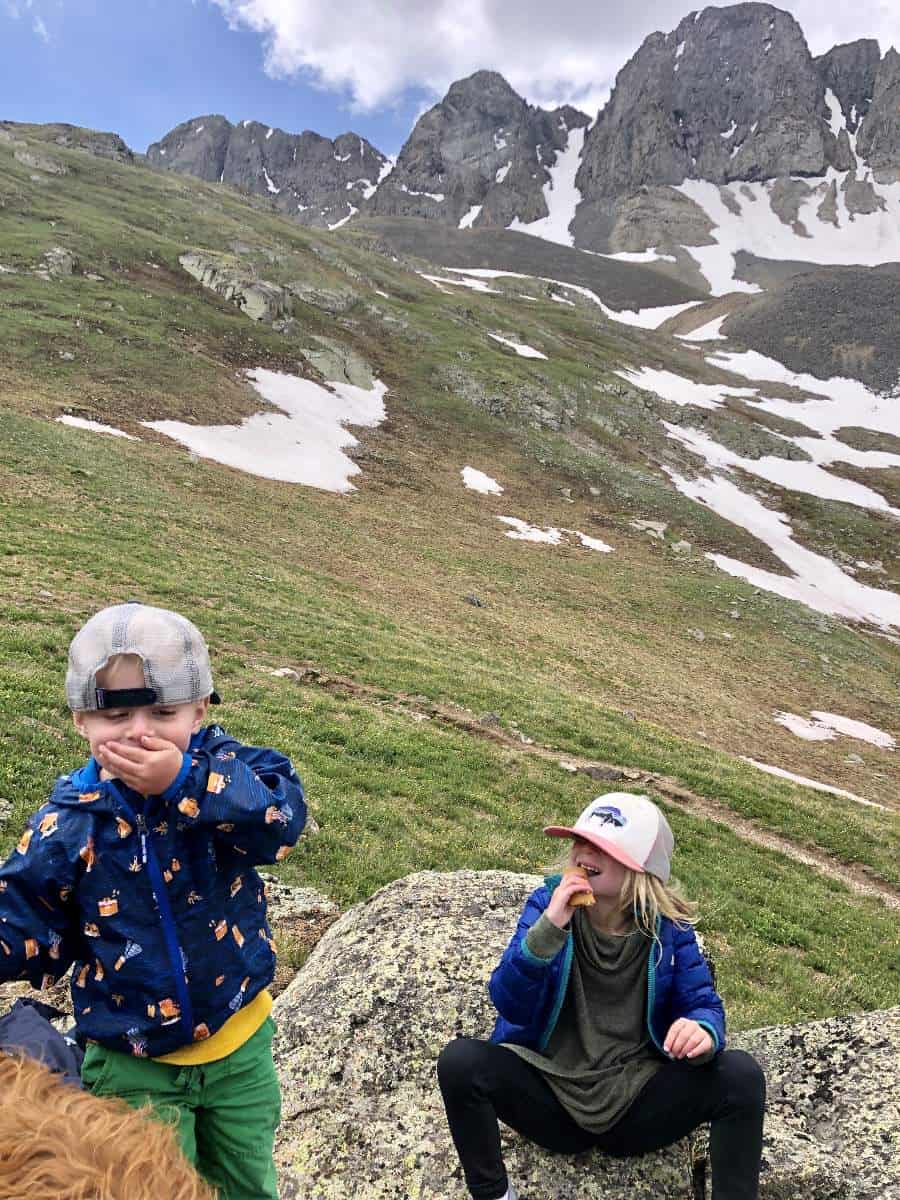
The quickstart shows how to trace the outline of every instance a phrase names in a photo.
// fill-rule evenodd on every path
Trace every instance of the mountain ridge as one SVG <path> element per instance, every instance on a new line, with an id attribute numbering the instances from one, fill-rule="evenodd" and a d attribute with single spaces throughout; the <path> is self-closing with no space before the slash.
<path id="1" fill-rule="evenodd" d="M 849 212 L 870 212 L 882 202 L 859 159 L 867 159 L 876 183 L 891 183 L 900 177 L 900 55 L 869 38 L 841 44 L 813 59 L 796 18 L 772 5 L 754 2 L 690 12 L 671 32 L 650 34 L 618 74 L 608 102 L 594 119 L 569 106 L 550 111 L 526 103 L 497 71 L 481 70 L 452 84 L 444 98 L 419 117 L 395 162 L 351 132 L 331 142 L 312 133 L 288 134 L 246 119 L 233 127 L 221 117 L 192 118 L 149 147 L 148 160 L 155 166 L 193 173 L 265 196 L 302 223 L 330 227 L 366 216 L 415 216 L 461 227 L 524 228 L 549 218 L 551 173 L 567 152 L 577 155 L 571 184 L 578 193 L 569 226 L 554 239 L 597 251 L 621 250 L 617 219 L 628 216 L 643 188 L 679 188 L 692 178 L 716 184 L 827 177 L 829 171 L 855 173 L 845 188 Z M 359 139 L 361 174 L 338 170 L 352 139 Z M 674 204 L 668 191 L 660 200 L 655 227 L 664 232 Z M 292 149 L 291 171 L 286 169 L 283 149 Z M 579 130 L 585 129 L 583 147 L 574 145 Z"/>

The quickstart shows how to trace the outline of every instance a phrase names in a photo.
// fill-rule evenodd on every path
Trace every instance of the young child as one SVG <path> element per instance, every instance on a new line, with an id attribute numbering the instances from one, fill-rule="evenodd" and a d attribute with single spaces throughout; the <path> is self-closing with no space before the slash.
<path id="1" fill-rule="evenodd" d="M 190 621 L 168 610 L 128 602 L 94 614 L 71 642 L 65 690 L 76 728 L 91 746 L 87 765 L 57 781 L 49 801 L 36 813 L 8 861 L 0 869 L 0 981 L 26 977 L 36 987 L 47 987 L 73 966 L 72 993 L 79 1036 L 87 1043 L 82 1080 L 96 1095 L 118 1095 L 134 1106 L 149 1104 L 177 1127 L 185 1153 L 225 1200 L 278 1200 L 271 1148 L 280 1116 L 280 1091 L 272 1057 L 271 995 L 275 955 L 266 916 L 265 890 L 254 866 L 283 859 L 299 837 L 306 813 L 302 784 L 289 760 L 275 750 L 241 745 L 216 725 L 202 727 L 210 703 L 217 703 L 205 639 Z"/>
<path id="2" fill-rule="evenodd" d="M 663 813 L 645 796 L 611 792 L 590 802 L 573 827 L 548 826 L 546 835 L 573 839 L 565 873 L 551 877 L 528 898 L 514 935 L 490 981 L 490 995 L 500 1015 L 489 1043 L 463 1037 L 447 1044 L 438 1061 L 438 1076 L 450 1127 L 471 1195 L 478 1200 L 517 1200 L 502 1161 L 497 1119 L 548 1150 L 574 1155 L 596 1147 L 612 1155 L 633 1156 L 663 1147 L 710 1120 L 713 1200 L 752 1200 L 757 1196 L 765 1090 L 763 1072 L 746 1052 L 725 1050 L 725 1013 L 695 939 L 693 907 L 668 885 L 674 839 Z"/>

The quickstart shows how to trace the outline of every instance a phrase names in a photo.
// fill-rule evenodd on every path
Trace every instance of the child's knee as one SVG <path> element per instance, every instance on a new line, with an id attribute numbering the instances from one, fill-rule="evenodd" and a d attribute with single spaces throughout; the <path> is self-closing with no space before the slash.
<path id="1" fill-rule="evenodd" d="M 456 1038 L 448 1043 L 441 1052 L 437 1061 L 437 1073 L 440 1086 L 443 1092 L 455 1092 L 466 1086 L 471 1084 L 478 1066 L 480 1055 L 479 1051 L 483 1044 L 475 1039 L 465 1038 Z"/>
<path id="2" fill-rule="evenodd" d="M 740 1050 L 723 1052 L 721 1068 L 725 1071 L 729 1096 L 734 1103 L 744 1108 L 762 1111 L 765 1107 L 766 1089 L 766 1082 L 764 1073 L 758 1062 L 747 1052 Z"/>

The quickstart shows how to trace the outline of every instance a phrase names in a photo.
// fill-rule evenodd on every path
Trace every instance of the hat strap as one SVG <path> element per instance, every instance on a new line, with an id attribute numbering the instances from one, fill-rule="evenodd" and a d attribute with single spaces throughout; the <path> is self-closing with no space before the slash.
<path id="1" fill-rule="evenodd" d="M 151 705 L 157 703 L 157 690 L 149 688 L 120 689 L 116 690 L 97 688 L 95 694 L 98 709 L 121 708 L 130 708 Z"/>

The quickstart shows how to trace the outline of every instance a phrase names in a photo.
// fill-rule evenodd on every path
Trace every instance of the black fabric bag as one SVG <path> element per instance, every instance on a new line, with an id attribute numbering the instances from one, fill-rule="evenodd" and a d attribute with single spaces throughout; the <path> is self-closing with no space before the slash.
<path id="1" fill-rule="evenodd" d="M 0 1018 L 0 1050 L 8 1054 L 23 1053 L 45 1064 L 50 1070 L 60 1073 L 67 1082 L 81 1086 L 80 1073 L 84 1052 L 74 1039 L 57 1031 L 50 1021 L 66 1016 L 63 1012 L 49 1005 L 27 998 L 19 998 L 6 1016 Z"/>

